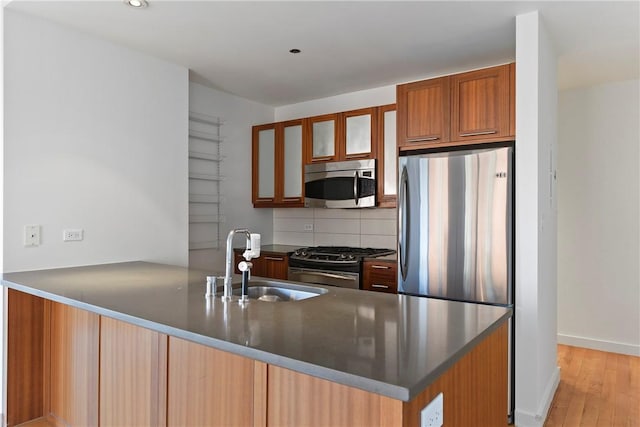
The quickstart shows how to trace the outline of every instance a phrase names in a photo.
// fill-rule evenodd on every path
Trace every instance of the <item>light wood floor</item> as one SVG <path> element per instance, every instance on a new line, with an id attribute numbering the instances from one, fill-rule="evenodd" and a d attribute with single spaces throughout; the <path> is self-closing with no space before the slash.
<path id="1" fill-rule="evenodd" d="M 561 380 L 553 400 L 550 411 L 544 427 L 623 427 L 640 426 L 640 357 L 628 356 L 576 347 L 558 345 L 558 360 L 561 371 Z"/>

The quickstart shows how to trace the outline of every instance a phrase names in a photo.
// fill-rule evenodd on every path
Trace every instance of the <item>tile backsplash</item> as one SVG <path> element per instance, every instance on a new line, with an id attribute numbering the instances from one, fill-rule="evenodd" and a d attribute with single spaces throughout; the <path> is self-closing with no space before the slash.
<path id="1" fill-rule="evenodd" d="M 321 245 L 367 247 L 396 249 L 396 209 L 332 209 L 310 208 L 281 208 L 274 209 L 273 240 L 275 244 L 282 244 L 306 246 L 317 246 Z"/>

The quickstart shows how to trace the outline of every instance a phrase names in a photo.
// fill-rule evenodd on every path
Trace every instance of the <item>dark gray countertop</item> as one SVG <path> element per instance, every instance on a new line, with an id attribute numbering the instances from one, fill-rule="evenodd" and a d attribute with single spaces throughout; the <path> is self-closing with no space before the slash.
<path id="1" fill-rule="evenodd" d="M 233 353 L 408 402 L 507 319 L 511 314 L 511 309 L 506 308 L 381 293 L 329 287 L 326 294 L 305 300 L 288 302 L 271 302 L 253 301 L 243 308 L 238 303 L 204 298 L 206 272 L 172 266 L 142 262 L 112 264 L 3 274 L 2 284 L 8 287 Z"/>

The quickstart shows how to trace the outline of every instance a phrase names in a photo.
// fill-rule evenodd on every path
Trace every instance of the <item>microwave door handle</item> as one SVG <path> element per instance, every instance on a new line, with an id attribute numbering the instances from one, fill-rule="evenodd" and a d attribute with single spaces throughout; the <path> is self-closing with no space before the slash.
<path id="1" fill-rule="evenodd" d="M 358 187 L 358 171 L 355 171 L 354 174 L 353 190 L 355 202 L 356 207 L 357 206 L 359 202 Z"/>
<path id="2" fill-rule="evenodd" d="M 400 188 L 398 208 L 398 215 L 399 219 L 398 224 L 399 229 L 398 232 L 398 246 L 400 270 L 403 281 L 407 279 L 407 254 L 408 222 L 407 198 L 408 194 L 408 176 L 406 166 L 404 166 L 402 172 L 400 182 Z"/>

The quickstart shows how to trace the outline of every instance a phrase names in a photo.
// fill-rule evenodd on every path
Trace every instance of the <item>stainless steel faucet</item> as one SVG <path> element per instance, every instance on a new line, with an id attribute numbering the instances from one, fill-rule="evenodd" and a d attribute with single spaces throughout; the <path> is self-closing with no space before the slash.
<path id="1" fill-rule="evenodd" d="M 233 248 L 232 250 L 233 239 L 236 234 L 246 234 L 247 249 L 250 249 L 251 243 L 251 234 L 248 229 L 231 229 L 227 237 L 226 248 L 226 268 L 224 280 L 224 287 L 222 299 L 226 301 L 231 300 L 232 294 L 232 286 L 233 264 Z"/>

